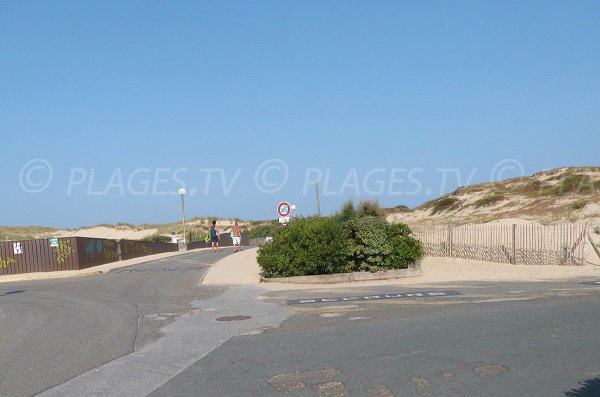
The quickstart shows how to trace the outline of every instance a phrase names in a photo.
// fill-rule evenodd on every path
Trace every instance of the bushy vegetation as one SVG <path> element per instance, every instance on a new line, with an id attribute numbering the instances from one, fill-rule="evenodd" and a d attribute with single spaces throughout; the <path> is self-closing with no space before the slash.
<path id="1" fill-rule="evenodd" d="M 440 212 L 446 211 L 451 209 L 455 209 L 457 205 L 459 200 L 457 199 L 458 198 L 446 196 L 448 197 L 443 197 L 437 200 L 432 206 L 432 215 L 436 214 Z"/>
<path id="2" fill-rule="evenodd" d="M 580 199 L 570 203 L 570 208 L 575 211 L 583 209 L 589 202 L 588 200 Z"/>
<path id="3" fill-rule="evenodd" d="M 40 238 L 41 235 L 55 232 L 57 229 L 50 228 L 37 226 L 17 227 L 4 226 L 0 226 L 0 239 L 8 241 L 21 240 L 28 240 Z"/>
<path id="4" fill-rule="evenodd" d="M 278 222 L 274 222 L 269 224 L 262 224 L 252 227 L 249 231 L 249 238 L 263 238 L 268 236 L 273 237 L 278 231 L 282 229 L 282 226 Z"/>
<path id="5" fill-rule="evenodd" d="M 595 194 L 598 189 L 600 189 L 600 181 L 593 181 L 589 175 L 573 174 L 565 177 L 561 182 L 554 190 L 554 194 L 559 195 L 572 193 L 579 194 Z"/>
<path id="6" fill-rule="evenodd" d="M 379 206 L 378 201 L 372 200 L 364 200 L 359 203 L 359 205 L 356 209 L 356 217 L 360 218 L 365 217 L 370 217 L 368 216 L 376 217 L 385 218 L 385 210 Z"/>
<path id="7" fill-rule="evenodd" d="M 169 243 L 172 241 L 170 236 L 162 235 L 157 233 L 143 238 L 140 240 L 144 241 L 157 242 L 165 243 Z"/>
<path id="8" fill-rule="evenodd" d="M 258 261 L 264 277 L 283 277 L 307 275 L 342 273 L 354 271 L 374 271 L 406 268 L 421 259 L 424 253 L 421 243 L 413 237 L 408 225 L 388 223 L 382 216 L 377 202 L 362 203 L 356 208 L 352 202 L 346 202 L 334 216 L 319 218 L 302 218 L 294 220 L 284 228 L 279 228 L 272 243 L 263 245 L 259 251 Z"/>
<path id="9" fill-rule="evenodd" d="M 489 206 L 498 203 L 499 201 L 503 201 L 507 199 L 507 197 L 502 194 L 497 193 L 493 193 L 495 194 L 488 195 L 476 201 L 475 201 L 473 205 L 477 208 Z"/>
<path id="10" fill-rule="evenodd" d="M 258 262 L 262 269 L 263 277 L 281 277 L 324 274 L 342 273 L 350 271 L 352 267 L 350 259 L 350 241 L 348 237 L 348 232 L 341 223 L 332 218 L 313 218 L 305 219 L 301 218 L 291 222 L 277 234 L 272 243 L 262 245 L 259 251 Z"/>
<path id="11" fill-rule="evenodd" d="M 345 225 L 350 233 L 352 252 L 352 260 L 356 265 L 354 270 L 361 271 L 375 271 L 386 268 L 387 263 L 386 261 L 391 252 L 391 247 L 388 241 L 387 222 L 380 218 L 369 216 L 351 220 Z"/>
<path id="12" fill-rule="evenodd" d="M 568 175 L 560 175 L 549 178 L 547 181 L 540 181 L 538 180 L 530 182 L 520 187 L 516 192 L 522 195 L 529 196 L 558 196 L 570 194 L 586 195 L 595 194 L 600 191 L 600 181 L 594 181 L 589 175 L 579 174 L 572 174 Z M 555 181 L 561 181 L 556 184 Z"/>
<path id="13" fill-rule="evenodd" d="M 196 227 L 198 228 L 192 228 L 192 230 L 186 232 L 187 236 L 186 237 L 186 242 L 189 242 L 200 241 L 204 239 L 206 234 L 208 230 L 208 228 L 202 228 Z"/>
<path id="14" fill-rule="evenodd" d="M 384 218 L 385 216 L 385 209 L 381 208 L 378 202 L 374 200 L 363 200 L 355 207 L 353 200 L 348 200 L 335 215 L 336 219 L 342 222 L 346 222 L 356 218 L 360 218 L 370 216 Z"/>

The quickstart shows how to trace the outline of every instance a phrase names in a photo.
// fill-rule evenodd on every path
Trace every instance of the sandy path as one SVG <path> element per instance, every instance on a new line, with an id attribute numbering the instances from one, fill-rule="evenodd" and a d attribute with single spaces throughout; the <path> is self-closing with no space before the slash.
<path id="1" fill-rule="evenodd" d="M 472 261 L 468 260 L 449 258 L 425 258 L 422 264 L 422 276 L 390 280 L 332 284 L 314 285 L 279 283 L 260 283 L 260 269 L 256 260 L 257 248 L 247 248 L 242 252 L 226 257 L 213 266 L 204 279 L 203 284 L 254 284 L 270 290 L 313 289 L 360 286 L 395 285 L 399 286 L 466 281 L 546 281 L 595 277 L 600 278 L 600 266 L 587 265 L 583 266 L 531 266 Z"/>

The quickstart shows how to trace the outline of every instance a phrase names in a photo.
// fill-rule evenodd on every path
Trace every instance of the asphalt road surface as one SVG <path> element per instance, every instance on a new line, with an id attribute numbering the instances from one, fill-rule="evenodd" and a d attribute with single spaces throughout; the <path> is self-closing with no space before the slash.
<path id="1" fill-rule="evenodd" d="M 293 306 L 298 314 L 279 327 L 257 336 L 245 336 L 233 338 L 202 360 L 194 364 L 156 391 L 151 396 L 326 396 L 330 397 L 353 396 L 389 397 L 394 396 L 600 396 L 600 284 L 558 283 L 514 284 L 445 285 L 442 289 L 461 293 L 447 296 L 429 295 L 440 288 L 401 289 L 385 287 L 317 292 L 269 293 L 268 299 Z"/>
<path id="2" fill-rule="evenodd" d="M 149 396 L 310 396 L 323 397 L 360 396 L 388 397 L 396 396 L 600 396 L 600 284 L 593 280 L 547 283 L 461 283 L 404 288 L 382 287 L 270 292 L 253 287 L 198 286 L 198 282 L 216 258 L 214 254 L 209 252 L 188 254 L 92 277 L 7 284 L 0 284 L 0 396 Z"/>
<path id="3" fill-rule="evenodd" d="M 160 348 L 165 339 L 165 327 L 175 323 L 181 324 L 186 318 L 197 317 L 202 308 L 194 302 L 206 301 L 223 294 L 223 288 L 198 286 L 199 281 L 214 262 L 228 254 L 223 252 L 216 254 L 205 251 L 170 258 L 121 269 L 103 275 L 64 279 L 0 284 L 0 397 L 30 396 L 48 390 L 88 371 L 97 369 L 107 363 L 114 363 L 116 359 L 131 356 L 148 348 Z M 175 357 L 165 367 L 158 369 L 162 357 L 171 354 L 165 346 L 165 351 L 147 364 L 151 371 L 163 371 L 165 375 L 151 381 L 140 378 L 137 383 L 145 387 L 142 396 L 182 369 L 188 361 L 201 355 L 188 357 L 175 349 L 172 354 L 186 358 L 182 361 Z M 97 390 L 92 393 L 75 388 L 58 395 L 107 395 L 107 387 L 102 386 L 102 382 L 113 382 L 106 378 L 98 379 L 99 384 L 89 385 Z M 225 310 L 218 304 L 213 306 L 216 314 Z M 245 300 L 255 301 L 251 291 L 251 299 L 244 296 Z M 189 331 L 198 334 L 198 328 Z"/>

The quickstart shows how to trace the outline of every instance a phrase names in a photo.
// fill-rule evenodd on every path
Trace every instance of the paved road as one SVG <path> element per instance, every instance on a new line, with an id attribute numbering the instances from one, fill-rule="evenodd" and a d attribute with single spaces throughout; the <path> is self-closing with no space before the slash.
<path id="1" fill-rule="evenodd" d="M 282 305 L 292 304 L 298 314 L 279 327 L 257 336 L 245 336 L 233 338 L 202 360 L 194 364 L 156 391 L 151 396 L 317 396 L 321 397 L 362 396 L 384 397 L 397 396 L 600 396 L 600 313 L 598 309 L 600 287 L 573 283 L 544 283 L 540 284 L 509 284 L 449 285 L 442 288 L 462 293 L 450 296 L 428 296 L 427 292 L 441 291 L 437 288 L 397 289 L 388 287 L 311 292 L 269 293 L 268 298 Z M 326 302 L 309 303 L 327 296 Z"/>
<path id="2" fill-rule="evenodd" d="M 209 252 L 189 254 L 129 268 L 101 276 L 0 285 L 0 396 L 95 396 L 378 396 L 600 396 L 600 312 L 598 308 L 600 284 L 571 282 L 553 283 L 461 283 L 404 288 L 386 287 L 270 292 L 254 287 L 197 286 L 216 256 Z"/>
<path id="3" fill-rule="evenodd" d="M 137 395 L 145 395 L 203 355 L 189 348 L 193 355 L 170 353 L 166 349 L 151 360 L 145 351 L 153 349 L 160 351 L 167 338 L 165 332 L 169 325 L 180 324 L 173 328 L 181 338 L 186 335 L 179 328 L 188 317 L 198 319 L 205 315 L 216 315 L 228 311 L 218 302 L 212 302 L 211 312 L 201 313 L 204 309 L 196 302 L 209 302 L 222 294 L 223 287 L 198 286 L 198 282 L 216 260 L 225 257 L 226 253 L 214 254 L 207 251 L 183 255 L 114 271 L 104 275 L 68 279 L 0 284 L 0 396 L 30 396 L 61 384 L 60 392 L 47 391 L 54 395 L 94 395 L 82 390 L 75 377 L 88 371 L 99 375 L 99 367 L 114 365 L 118 358 L 137 357 L 146 354 L 146 361 L 141 360 L 147 369 L 136 380 L 136 385 L 143 390 Z M 104 378 L 97 376 L 83 388 L 97 391 L 97 395 L 109 395 L 109 387 L 102 384 L 107 382 L 118 388 L 120 383 L 109 380 L 107 374 Z M 247 290 L 236 298 L 254 302 L 257 291 Z M 187 333 L 198 334 L 198 324 L 192 324 Z M 224 341 L 217 338 L 206 346 L 218 345 Z M 157 370 L 165 376 L 153 375 Z M 126 364 L 133 366 L 131 360 Z"/>

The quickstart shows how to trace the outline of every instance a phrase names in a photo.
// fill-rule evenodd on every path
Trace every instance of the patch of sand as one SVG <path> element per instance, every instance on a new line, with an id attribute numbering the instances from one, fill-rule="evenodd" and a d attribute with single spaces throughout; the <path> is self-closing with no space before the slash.
<path id="1" fill-rule="evenodd" d="M 584 217 L 591 217 L 596 218 L 600 217 L 600 205 L 595 203 L 591 203 L 593 204 L 588 204 L 583 208 L 580 211 L 580 215 Z"/>
<path id="2" fill-rule="evenodd" d="M 62 237 L 84 237 L 110 239 L 120 239 L 139 240 L 157 233 L 157 229 L 136 230 L 130 229 L 126 229 L 110 228 L 102 226 L 102 227 L 87 228 L 74 231 L 63 230 L 52 233 L 51 237 L 59 238 Z"/>
<path id="3" fill-rule="evenodd" d="M 212 266 L 203 279 L 202 284 L 260 284 L 260 271 L 259 266 L 256 260 L 258 248 L 243 248 L 240 252 L 228 256 L 222 259 Z M 221 250 L 232 250 L 232 247 L 226 247 Z"/>
<path id="4" fill-rule="evenodd" d="M 540 223 L 534 221 L 525 219 L 517 218 L 504 218 L 485 223 L 490 225 L 501 224 L 507 224 L 528 225 L 532 224 L 536 225 Z"/>
<path id="5" fill-rule="evenodd" d="M 240 253 L 226 257 L 212 266 L 202 284 L 254 284 L 270 290 L 317 289 L 329 289 L 340 287 L 389 285 L 399 286 L 468 281 L 513 281 L 517 282 L 538 281 L 545 281 L 591 277 L 600 277 L 600 266 L 558 266 L 542 265 L 538 266 L 516 265 L 488 262 L 483 262 L 452 258 L 437 258 L 429 257 L 424 259 L 421 265 L 422 276 L 389 280 L 382 280 L 346 283 L 317 285 L 278 283 L 260 283 L 260 269 L 256 260 L 258 248 L 248 248 Z"/>

